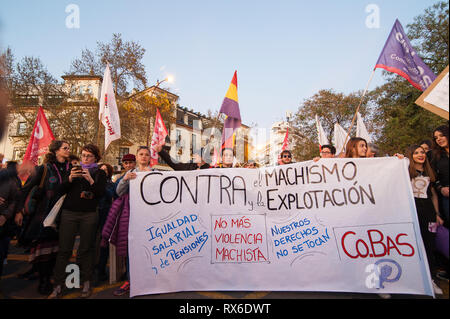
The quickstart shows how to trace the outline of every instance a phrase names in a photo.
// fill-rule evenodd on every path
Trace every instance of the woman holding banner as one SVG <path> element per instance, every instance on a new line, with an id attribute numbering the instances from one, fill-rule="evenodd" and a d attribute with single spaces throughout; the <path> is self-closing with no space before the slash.
<path id="1" fill-rule="evenodd" d="M 433 186 L 436 180 L 434 172 L 430 165 L 426 155 L 426 151 L 419 145 L 411 145 L 407 151 L 407 156 L 409 160 L 409 173 L 416 206 L 420 230 L 424 245 L 432 278 L 436 272 L 436 264 L 434 254 L 436 230 L 438 225 L 442 225 L 443 221 L 439 214 L 439 207 L 437 194 Z M 433 287 L 436 294 L 442 294 L 442 290 L 432 280 Z"/>
<path id="2" fill-rule="evenodd" d="M 347 143 L 346 147 L 345 158 L 365 158 L 367 155 L 367 150 L 368 148 L 366 140 L 362 138 L 358 137 L 352 137 Z"/>
<path id="3" fill-rule="evenodd" d="M 116 296 L 119 296 L 129 292 L 130 287 L 129 276 L 128 242 L 129 205 L 129 181 L 136 178 L 137 176 L 136 172 L 140 172 L 151 171 L 150 164 L 151 157 L 149 148 L 145 146 L 140 146 L 137 151 L 136 158 L 137 168 L 128 171 L 118 184 L 116 192 L 119 198 L 114 201 L 110 210 L 102 232 L 102 246 L 106 245 L 108 241 L 114 244 L 117 248 L 117 256 L 126 257 L 127 259 L 127 267 L 126 271 L 127 279 L 123 285 L 112 293 Z"/>

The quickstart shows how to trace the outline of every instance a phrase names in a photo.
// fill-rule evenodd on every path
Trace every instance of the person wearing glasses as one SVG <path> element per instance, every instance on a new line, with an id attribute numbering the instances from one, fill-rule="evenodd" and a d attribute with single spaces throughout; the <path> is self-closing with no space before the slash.
<path id="1" fill-rule="evenodd" d="M 99 201 L 105 191 L 107 179 L 104 171 L 99 168 L 97 163 L 101 158 L 99 149 L 96 145 L 88 144 L 82 148 L 81 159 L 81 165 L 72 168 L 68 177 L 63 183 L 62 186 L 67 195 L 62 206 L 62 211 L 60 214 L 60 224 L 59 249 L 56 262 L 55 271 L 55 282 L 56 286 L 48 298 L 59 298 L 62 294 L 67 274 L 66 267 L 72 254 L 73 249 L 76 236 L 80 234 L 80 242 L 77 254 L 77 261 L 79 261 L 81 282 L 83 283 L 83 287 L 81 297 L 86 298 L 90 296 L 92 292 L 91 284 L 94 267 L 95 247 L 95 241 L 98 219 L 98 209 Z"/>
<path id="2" fill-rule="evenodd" d="M 280 165 L 284 165 L 293 163 L 292 160 L 292 155 L 290 151 L 288 150 L 283 150 L 280 155 L 280 158 L 278 164 Z"/>
<path id="3" fill-rule="evenodd" d="M 332 145 L 323 145 L 320 153 L 320 157 L 323 158 L 334 158 L 336 153 L 336 148 Z"/>
<path id="4" fill-rule="evenodd" d="M 324 145 L 321 147 L 320 156 L 321 157 L 315 157 L 314 156 L 313 161 L 316 162 L 322 158 L 334 158 L 336 153 L 336 148 L 332 145 Z"/>
<path id="5" fill-rule="evenodd" d="M 23 246 L 30 249 L 30 262 L 33 267 L 28 273 L 32 275 L 36 269 L 39 274 L 39 279 L 38 292 L 43 295 L 47 295 L 51 293 L 53 289 L 51 278 L 55 264 L 58 247 L 58 233 L 53 227 L 44 227 L 43 222 L 54 205 L 64 193 L 62 185 L 70 173 L 70 165 L 69 161 L 70 149 L 69 145 L 66 141 L 58 140 L 54 140 L 49 144 L 48 152 L 45 156 L 43 165 L 35 167 L 34 171 L 23 187 L 21 197 L 22 201 L 19 210 L 22 210 L 28 195 L 34 186 L 39 186 L 43 180 L 43 185 L 42 189 L 38 191 L 35 197 L 37 201 L 35 210 L 33 215 L 27 215 L 23 216 L 22 213 L 18 212 L 18 224 L 23 224 L 23 231 L 19 238 L 19 243 Z"/>

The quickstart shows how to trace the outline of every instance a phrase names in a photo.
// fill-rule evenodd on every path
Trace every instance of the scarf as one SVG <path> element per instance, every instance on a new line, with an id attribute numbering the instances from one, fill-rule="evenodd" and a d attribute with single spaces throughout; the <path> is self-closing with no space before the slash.
<path id="1" fill-rule="evenodd" d="M 81 163 L 81 165 L 83 169 L 87 169 L 98 168 L 98 164 L 96 163 L 89 164 L 85 164 Z"/>
<path id="2" fill-rule="evenodd" d="M 92 177 L 93 178 L 94 178 L 93 174 L 98 170 L 98 165 L 97 163 L 87 164 L 88 165 L 84 164 L 81 163 L 82 168 L 84 169 L 88 169 L 90 174 Z"/>

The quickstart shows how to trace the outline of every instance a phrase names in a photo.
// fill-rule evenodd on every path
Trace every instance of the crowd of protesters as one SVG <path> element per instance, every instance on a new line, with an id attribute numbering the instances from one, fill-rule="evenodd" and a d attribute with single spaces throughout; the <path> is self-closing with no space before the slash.
<path id="1" fill-rule="evenodd" d="M 51 143 L 42 165 L 31 168 L 10 161 L 0 169 L 0 285 L 3 265 L 7 255 L 11 239 L 15 237 L 18 245 L 29 251 L 30 269 L 18 275 L 23 280 L 39 279 L 38 292 L 50 298 L 60 298 L 66 291 L 66 267 L 73 256 L 74 245 L 78 239 L 75 264 L 79 265 L 82 288 L 81 297 L 86 298 L 91 295 L 93 284 L 108 280 L 108 274 L 109 242 L 116 247 L 116 255 L 126 259 L 125 283 L 113 292 L 117 296 L 128 293 L 130 288 L 128 252 L 129 194 L 129 181 L 137 177 L 136 173 L 153 170 L 150 166 L 150 149 L 144 146 L 138 148 L 136 155 L 126 154 L 121 158 L 122 170 L 113 180 L 114 171 L 110 164 L 101 162 L 101 152 L 96 145 L 88 144 L 83 147 L 80 154 L 70 154 L 70 145 L 66 141 L 56 140 Z M 405 155 L 395 154 L 398 158 L 407 160 L 421 234 L 425 247 L 434 288 L 436 293 L 443 293 L 433 280 L 437 278 L 448 281 L 448 257 L 437 252 L 435 246 L 436 226 L 448 228 L 449 216 L 449 126 L 440 126 L 434 130 L 431 140 L 423 140 L 405 150 Z M 248 168 L 259 168 L 259 164 L 253 160 L 240 164 L 236 164 L 233 149 L 224 147 L 221 154 L 222 162 L 218 165 L 206 163 L 201 153 L 194 154 L 192 163 L 176 163 L 160 144 L 155 148 L 159 155 L 172 170 L 188 170 L 237 167 Z M 314 161 L 330 158 L 367 158 L 380 156 L 379 148 L 361 138 L 349 138 L 344 152 L 337 154 L 334 145 L 321 145 L 320 157 L 315 157 Z M 292 152 L 283 149 L 278 158 L 278 165 L 293 164 Z M 50 227 L 46 221 L 56 207 L 59 212 Z M 424 187 L 416 192 L 419 181 Z"/>

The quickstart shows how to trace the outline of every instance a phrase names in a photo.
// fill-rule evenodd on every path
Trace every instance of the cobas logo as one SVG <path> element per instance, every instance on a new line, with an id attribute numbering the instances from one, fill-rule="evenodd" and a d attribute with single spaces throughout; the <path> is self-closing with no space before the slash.
<path id="1" fill-rule="evenodd" d="M 340 258 L 350 260 L 355 262 L 362 261 L 368 261 L 369 263 L 364 270 L 368 274 L 365 278 L 365 284 L 368 289 L 381 289 L 385 288 L 385 283 L 393 283 L 399 281 L 403 273 L 400 259 L 403 260 L 417 257 L 417 253 L 418 249 L 415 245 L 415 234 L 411 223 L 399 223 L 397 224 L 371 225 L 347 227 L 342 227 L 334 229 L 339 248 Z"/>
<path id="2" fill-rule="evenodd" d="M 396 254 L 401 256 L 410 257 L 414 256 L 415 250 L 413 246 L 408 242 L 412 239 L 407 233 L 401 232 L 392 235 L 385 235 L 382 230 L 374 229 L 369 229 L 364 233 L 359 233 L 350 230 L 344 233 L 341 239 L 341 246 L 344 254 L 353 259 L 362 258 L 373 257 L 377 258 L 394 255 Z"/>

